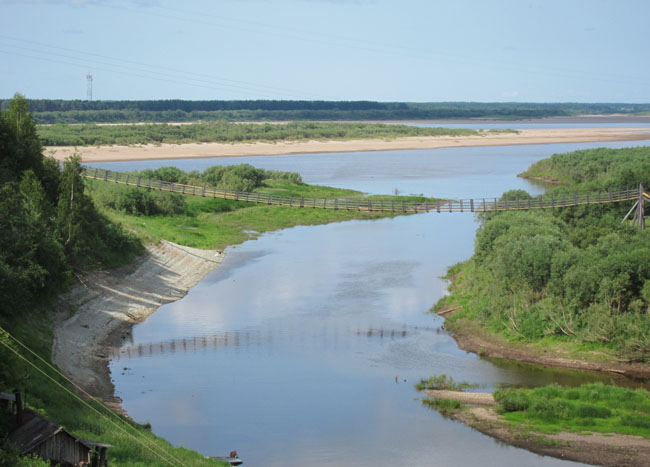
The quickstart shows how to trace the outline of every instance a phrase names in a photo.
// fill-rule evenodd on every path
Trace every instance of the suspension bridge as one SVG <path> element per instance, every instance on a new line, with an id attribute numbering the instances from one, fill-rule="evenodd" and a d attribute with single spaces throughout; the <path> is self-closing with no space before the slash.
<path id="1" fill-rule="evenodd" d="M 86 168 L 84 174 L 85 178 L 149 189 L 203 197 L 224 199 L 270 205 L 322 209 L 401 213 L 444 212 L 470 212 L 481 213 L 517 210 L 550 209 L 584 205 L 615 203 L 629 201 L 637 201 L 625 217 L 624 221 L 631 217 L 635 225 L 645 228 L 645 202 L 650 199 L 650 195 L 644 191 L 643 185 L 630 189 L 622 189 L 580 193 L 569 193 L 545 195 L 523 199 L 493 198 L 484 198 L 449 200 L 436 200 L 428 202 L 410 201 L 395 199 L 334 199 L 297 197 L 257 192 L 246 192 L 226 190 L 205 186 L 188 185 L 143 177 L 131 174 L 94 168 Z"/>

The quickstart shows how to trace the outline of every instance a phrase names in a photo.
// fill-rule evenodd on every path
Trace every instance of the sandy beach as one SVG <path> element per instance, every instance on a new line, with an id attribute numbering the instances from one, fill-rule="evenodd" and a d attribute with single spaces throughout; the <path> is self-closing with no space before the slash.
<path id="1" fill-rule="evenodd" d="M 646 128 L 583 128 L 561 129 L 528 129 L 520 130 L 516 133 L 494 133 L 486 132 L 479 136 L 466 136 L 406 137 L 402 138 L 337 141 L 287 141 L 274 143 L 264 142 L 227 144 L 221 143 L 201 143 L 119 146 L 78 147 L 45 147 L 45 154 L 59 160 L 63 160 L 76 152 L 80 154 L 83 162 L 103 162 L 116 161 L 227 157 L 262 156 L 309 153 L 319 153 L 427 149 L 457 147 L 523 145 L 563 143 L 650 140 L 650 125 Z"/>

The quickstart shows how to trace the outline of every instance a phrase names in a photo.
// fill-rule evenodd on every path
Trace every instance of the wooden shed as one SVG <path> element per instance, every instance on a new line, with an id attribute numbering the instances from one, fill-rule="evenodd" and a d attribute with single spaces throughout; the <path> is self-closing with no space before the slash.
<path id="1" fill-rule="evenodd" d="M 9 440 L 18 450 L 21 456 L 33 453 L 53 463 L 57 463 L 63 466 L 71 466 L 90 465 L 93 448 L 85 442 L 67 431 L 62 427 L 52 422 L 31 409 L 24 409 L 22 422 L 9 436 Z"/>

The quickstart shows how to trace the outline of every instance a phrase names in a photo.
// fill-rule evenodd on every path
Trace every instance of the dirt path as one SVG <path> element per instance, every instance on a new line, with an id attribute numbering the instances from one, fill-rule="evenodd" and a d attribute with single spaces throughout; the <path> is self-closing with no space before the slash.
<path id="1" fill-rule="evenodd" d="M 66 375 L 90 394 L 114 402 L 114 389 L 108 368 L 108 356 L 111 348 L 117 347 L 134 324 L 142 321 L 164 304 L 180 299 L 223 259 L 223 254 L 217 256 L 215 251 L 183 247 L 163 240 L 160 245 L 147 247 L 147 254 L 128 266 L 108 271 L 97 271 L 83 278 L 84 283 L 76 286 L 58 299 L 59 321 L 54 328 L 53 361 Z"/>
<path id="2" fill-rule="evenodd" d="M 62 160 L 76 152 L 81 154 L 83 162 L 95 162 L 223 157 L 256 156 L 307 153 L 322 153 L 443 148 L 448 147 L 519 145 L 632 140 L 650 140 L 650 126 L 647 128 L 583 128 L 561 129 L 528 129 L 520 130 L 516 133 L 494 133 L 486 132 L 479 136 L 451 136 L 405 137 L 389 139 L 373 139 L 342 141 L 293 141 L 245 143 L 200 143 L 121 146 L 73 147 L 45 147 L 45 155 L 52 155 L 58 160 Z"/>
<path id="3" fill-rule="evenodd" d="M 491 393 L 468 393 L 457 391 L 426 391 L 427 395 L 434 398 L 457 400 L 467 404 L 474 404 L 454 411 L 452 418 L 508 444 L 540 454 L 589 464 L 616 467 L 640 467 L 650 465 L 650 440 L 639 436 L 595 433 L 583 434 L 568 432 L 562 432 L 555 434 L 543 434 L 508 425 L 490 405 L 495 404 Z"/>

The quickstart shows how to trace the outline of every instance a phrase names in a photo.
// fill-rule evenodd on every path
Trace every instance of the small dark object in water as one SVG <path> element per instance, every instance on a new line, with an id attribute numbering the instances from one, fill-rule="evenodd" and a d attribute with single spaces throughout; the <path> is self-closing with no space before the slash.
<path id="1" fill-rule="evenodd" d="M 238 466 L 242 464 L 243 464 L 243 462 L 238 456 L 238 454 L 236 450 L 232 450 L 234 451 L 231 451 L 228 457 L 216 456 L 211 456 L 211 458 L 229 463 L 232 466 Z"/>

